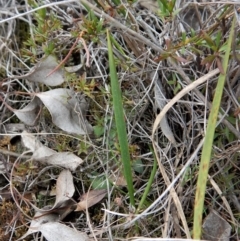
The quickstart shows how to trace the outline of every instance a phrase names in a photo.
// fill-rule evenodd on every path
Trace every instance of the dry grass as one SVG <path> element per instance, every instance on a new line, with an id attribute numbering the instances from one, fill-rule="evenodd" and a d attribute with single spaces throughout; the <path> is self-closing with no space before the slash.
<path id="1" fill-rule="evenodd" d="M 105 29 L 109 29 L 112 37 L 119 44 L 114 46 L 114 54 L 123 95 L 123 101 L 132 166 L 136 168 L 136 161 L 141 161 L 143 169 L 133 172 L 136 208 L 147 185 L 153 166 L 154 159 L 151 136 L 154 121 L 160 110 L 155 104 L 153 72 L 157 75 L 162 84 L 166 104 L 187 85 L 218 68 L 221 72 L 221 53 L 219 49 L 214 51 L 201 29 L 215 41 L 218 33 L 222 33 L 219 46 L 223 45 L 228 36 L 233 16 L 240 11 L 235 2 L 195 3 L 188 1 L 176 1 L 176 15 L 162 16 L 157 12 L 158 7 L 155 1 L 139 1 L 135 3 L 124 1 L 117 6 L 113 3 L 96 5 L 93 1 L 89 1 L 93 11 L 89 13 L 84 6 L 84 1 L 67 1 L 62 4 L 43 1 L 47 6 L 46 23 L 37 21 L 40 17 L 33 13 L 25 14 L 34 7 L 22 1 L 10 1 L 1 0 L 0 5 L 0 82 L 1 112 L 0 169 L 0 193 L 3 199 L 0 204 L 1 214 L 0 240 L 16 240 L 27 230 L 21 226 L 29 225 L 29 217 L 34 213 L 29 205 L 30 201 L 40 208 L 52 202 L 49 197 L 42 196 L 41 191 L 52 190 L 60 170 L 56 167 L 36 166 L 29 168 L 30 164 L 19 157 L 25 150 L 18 141 L 6 140 L 1 137 L 17 136 L 24 129 L 35 134 L 45 145 L 58 151 L 71 151 L 84 159 L 84 164 L 73 174 L 76 191 L 75 199 L 90 188 L 104 183 L 106 176 L 118 185 L 107 185 L 108 195 L 105 200 L 83 213 L 72 213 L 66 218 L 65 223 L 71 222 L 78 230 L 83 231 L 99 240 L 149 240 L 146 238 L 191 238 L 195 191 L 204 133 L 218 75 L 214 75 L 209 80 L 183 96 L 167 113 L 167 119 L 177 143 L 172 144 L 159 128 L 155 136 L 157 141 L 157 154 L 161 162 L 144 204 L 137 214 L 130 205 L 121 168 L 121 163 L 110 89 L 107 41 Z M 239 56 L 238 52 L 240 44 L 239 27 L 237 22 L 232 52 L 214 142 L 205 201 L 204 218 L 213 209 L 218 211 L 232 226 L 232 240 L 239 240 L 239 214 L 240 210 L 239 195 L 239 110 L 239 73 Z M 67 76 L 68 80 L 63 86 L 85 94 L 89 104 L 87 119 L 95 128 L 95 137 L 68 135 L 53 125 L 48 112 L 44 110 L 38 125 L 31 127 L 22 125 L 5 103 L 16 109 L 23 108 L 32 98 L 22 92 L 30 93 L 48 91 L 50 87 L 28 82 L 24 79 L 12 76 L 23 76 L 45 54 L 53 53 L 61 61 L 66 57 L 78 35 L 82 30 L 87 49 L 77 46 L 64 66 L 84 65 L 79 71 Z M 10 192 L 10 185 L 14 185 L 14 196 L 22 210 L 15 205 Z M 40 240 L 39 235 L 30 236 L 25 240 Z M 88 51 L 90 56 L 90 67 L 86 67 Z M 6 212 L 13 217 L 7 220 L 4 216 Z M 17 167 L 11 171 L 17 162 Z M 113 177 L 119 177 L 118 181 Z"/>

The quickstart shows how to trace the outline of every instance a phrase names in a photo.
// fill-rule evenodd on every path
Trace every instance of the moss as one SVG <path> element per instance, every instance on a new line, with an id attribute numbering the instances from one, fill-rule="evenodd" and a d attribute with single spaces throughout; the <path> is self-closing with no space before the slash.
<path id="1" fill-rule="evenodd" d="M 20 20 L 22 19 L 17 19 L 16 24 L 15 37 L 16 35 L 17 43 L 20 50 L 24 45 L 24 42 L 28 40 L 30 38 L 30 34 L 29 25 L 27 22 Z"/>
<path id="2" fill-rule="evenodd" d="M 12 231 L 13 235 L 11 240 L 15 240 L 25 234 L 27 230 L 27 224 L 26 226 L 27 221 L 22 213 L 20 213 L 16 205 L 12 202 L 3 200 L 0 204 L 0 214 L 1 212 L 0 219 L 0 240 L 2 241 L 6 241 L 10 240 L 11 235 L 11 231 L 7 232 L 6 231 L 6 225 L 13 226 L 13 225 L 16 220 L 16 226 L 15 224 L 16 229 Z M 24 211 L 29 214 L 29 210 L 27 207 L 23 207 L 23 211 Z M 24 239 L 26 240 L 30 240 L 29 237 L 28 239 Z"/>

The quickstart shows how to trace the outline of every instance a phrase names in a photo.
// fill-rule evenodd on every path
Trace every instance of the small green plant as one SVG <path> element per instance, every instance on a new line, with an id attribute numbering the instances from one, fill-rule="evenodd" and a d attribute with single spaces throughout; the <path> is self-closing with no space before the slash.
<path id="1" fill-rule="evenodd" d="M 159 16 L 164 20 L 168 20 L 170 18 L 171 20 L 173 16 L 174 17 L 180 10 L 178 10 L 174 11 L 175 3 L 176 5 L 176 0 L 169 0 L 171 1 L 165 0 L 157 0 L 159 7 Z"/>
<path id="2" fill-rule="evenodd" d="M 173 80 L 169 80 L 168 83 L 169 85 L 173 86 L 173 89 L 174 95 L 179 92 L 180 89 L 181 91 L 181 86 L 179 82 L 177 80 L 175 74 L 172 74 Z"/>
<path id="3" fill-rule="evenodd" d="M 83 17 L 83 24 L 81 25 L 80 30 L 84 31 L 86 34 L 86 36 L 94 42 L 98 42 L 99 40 L 99 36 L 103 34 L 104 32 L 103 24 L 103 20 L 98 18 L 91 9 L 87 7 L 89 13 L 87 17 Z M 75 33 L 78 35 L 79 33 L 80 32 Z"/>
<path id="4" fill-rule="evenodd" d="M 70 85 L 74 87 L 74 88 L 77 92 L 81 92 L 83 93 L 90 98 L 94 99 L 95 97 L 93 93 L 94 89 L 97 85 L 97 84 L 93 78 L 90 82 L 87 82 L 85 78 L 81 78 L 80 80 L 77 78 L 76 78 L 71 81 L 70 80 Z"/>
<path id="5" fill-rule="evenodd" d="M 22 49 L 23 57 L 30 60 L 31 62 L 35 62 L 36 60 L 36 56 L 38 53 L 39 45 L 47 56 L 55 52 L 56 49 L 57 39 L 52 36 L 51 36 L 53 32 L 57 30 L 62 29 L 62 25 L 61 22 L 56 15 L 52 12 L 48 13 L 46 8 L 44 8 L 39 10 L 34 13 L 34 23 L 31 27 L 33 32 L 34 38 L 30 37 L 29 38 L 28 40 L 24 42 L 24 48 Z M 39 6 L 38 5 L 34 0 L 30 0 L 29 5 L 35 8 Z"/>
<path id="6" fill-rule="evenodd" d="M 209 35 L 204 31 L 202 31 L 202 34 L 203 40 L 201 43 L 202 46 L 206 46 L 205 47 L 210 49 L 212 53 L 202 60 L 202 65 L 207 65 L 205 66 L 209 69 L 215 61 L 217 65 L 222 74 L 224 74 L 222 65 L 221 60 L 222 56 L 224 53 L 226 49 L 226 43 L 224 44 L 221 43 L 222 38 L 222 34 L 221 31 L 218 31 L 214 37 L 213 40 L 210 35 Z"/>

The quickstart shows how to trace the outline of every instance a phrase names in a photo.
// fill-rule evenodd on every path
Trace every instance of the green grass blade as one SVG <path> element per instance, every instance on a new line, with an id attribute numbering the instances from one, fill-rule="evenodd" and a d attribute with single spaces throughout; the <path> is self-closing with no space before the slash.
<path id="1" fill-rule="evenodd" d="M 108 48 L 109 62 L 110 74 L 111 84 L 111 88 L 113 100 L 113 105 L 117 130 L 118 138 L 120 147 L 121 157 L 123 165 L 123 169 L 125 178 L 127 183 L 128 191 L 130 199 L 131 206 L 135 206 L 134 193 L 133 183 L 132 172 L 130 156 L 127 136 L 126 127 L 124 116 L 121 91 L 119 83 L 117 76 L 112 47 L 110 36 L 109 32 L 107 31 Z"/>
<path id="2" fill-rule="evenodd" d="M 157 160 L 155 156 L 155 154 L 151 146 L 151 150 L 154 156 L 154 162 L 150 177 L 148 181 L 147 186 L 145 189 L 139 204 L 137 210 L 137 212 L 138 214 L 141 209 L 146 199 L 148 194 L 149 194 L 153 181 L 157 171 Z"/>
<path id="3" fill-rule="evenodd" d="M 126 55 L 120 44 L 118 44 L 118 43 L 113 36 L 110 35 L 110 39 L 112 44 L 116 47 L 123 56 L 127 56 Z"/>
<path id="4" fill-rule="evenodd" d="M 223 69 L 225 74 L 220 74 L 219 77 L 211 109 L 208 121 L 205 139 L 202 152 L 199 173 L 197 183 L 194 210 L 194 216 L 193 235 L 194 239 L 201 239 L 202 220 L 202 216 L 203 212 L 204 202 L 206 187 L 208 173 L 210 160 L 211 160 L 212 148 L 216 124 L 219 110 L 225 81 L 230 53 L 234 30 L 235 22 L 235 18 L 233 18 L 232 25 L 229 37 L 227 44 L 226 52 L 223 61 Z"/>

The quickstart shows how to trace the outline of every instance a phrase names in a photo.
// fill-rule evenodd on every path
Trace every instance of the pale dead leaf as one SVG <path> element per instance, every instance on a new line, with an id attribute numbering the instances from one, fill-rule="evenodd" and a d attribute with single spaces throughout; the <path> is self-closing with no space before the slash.
<path id="1" fill-rule="evenodd" d="M 32 158 L 37 161 L 44 163 L 45 163 L 56 166 L 60 166 L 64 168 L 68 169 L 72 171 L 75 171 L 78 166 L 83 163 L 83 160 L 72 153 L 68 152 L 61 152 L 59 153 L 55 152 L 55 153 L 48 156 L 39 157 L 39 155 L 40 155 L 44 154 L 40 151 L 43 149 L 47 149 L 45 148 L 40 148 L 33 154 Z M 47 148 L 50 150 L 52 149 Z"/>
<path id="2" fill-rule="evenodd" d="M 81 196 L 81 200 L 77 205 L 77 207 L 75 211 L 80 211 L 85 210 L 90 207 L 96 204 L 102 200 L 105 196 L 107 192 L 107 190 L 103 189 L 101 190 L 92 190 L 86 193 Z"/>
<path id="3" fill-rule="evenodd" d="M 51 75 L 47 76 L 51 71 L 55 69 L 58 65 L 56 58 L 50 55 L 51 56 L 45 57 L 38 63 L 34 69 L 26 78 L 27 79 L 30 81 L 35 82 L 42 83 L 46 85 L 53 86 L 61 85 L 64 81 L 64 72 L 63 68 L 60 68 L 52 73 Z"/>
<path id="4" fill-rule="evenodd" d="M 72 153 L 68 152 L 59 152 L 59 153 L 45 146 L 33 135 L 24 131 L 21 135 L 24 146 L 31 150 L 33 152 L 32 159 L 40 162 L 45 163 L 56 166 L 60 166 L 64 168 L 68 169 L 72 171 L 75 171 L 78 166 L 83 163 L 83 160 L 77 156 Z"/>
<path id="5" fill-rule="evenodd" d="M 54 124 L 63 130 L 69 133 L 78 134 L 80 135 L 88 133 L 88 134 L 92 133 L 93 129 L 91 125 L 89 124 L 85 118 L 85 114 L 87 110 L 87 103 L 83 97 L 80 104 L 74 95 L 74 92 L 68 89 L 59 88 L 61 89 L 56 89 L 36 94 L 41 100 L 49 111 L 52 117 L 52 120 Z"/>
<path id="6" fill-rule="evenodd" d="M 228 241 L 230 240 L 231 230 L 232 229 L 230 224 L 221 217 L 215 210 L 211 211 L 205 219 L 203 225 L 203 239 L 213 241 Z"/>
<path id="7" fill-rule="evenodd" d="M 83 64 L 80 64 L 78 65 L 66 67 L 65 68 L 66 71 L 70 73 L 73 73 L 79 71 L 83 66 Z"/>
<path id="8" fill-rule="evenodd" d="M 40 116 L 42 102 L 38 99 L 40 98 L 35 97 L 29 104 L 22 109 L 18 110 L 14 109 L 13 111 L 16 116 L 23 122 L 27 125 L 32 126 L 34 126 L 38 120 Z"/>
<path id="9" fill-rule="evenodd" d="M 38 146 L 40 147 L 36 149 L 35 150 L 32 157 L 35 160 L 44 162 L 49 163 L 49 161 L 52 161 L 48 158 L 52 155 L 57 154 L 57 152 L 51 149 L 46 146 L 45 147 L 42 143 L 42 146 Z M 46 158 L 47 160 L 44 159 Z"/>
<path id="10" fill-rule="evenodd" d="M 17 240 L 21 240 L 23 239 L 29 235 L 40 231 L 40 228 L 43 224 L 55 222 L 63 220 L 68 214 L 74 210 L 72 207 L 74 206 L 75 207 L 76 206 L 74 201 L 70 199 L 62 203 L 59 207 L 54 209 L 50 206 L 49 205 L 44 207 L 42 210 L 38 209 L 32 220 L 29 228 L 27 232 L 20 238 Z"/>
<path id="11" fill-rule="evenodd" d="M 25 125 L 21 123 L 8 123 L 10 124 L 6 124 L 5 127 L 7 132 L 10 133 L 19 133 L 19 132 L 24 130 L 25 129 Z"/>
<path id="12" fill-rule="evenodd" d="M 29 149 L 33 152 L 34 152 L 38 149 L 44 145 L 34 136 L 34 135 L 27 132 L 28 131 L 23 131 L 21 134 L 21 139 L 24 146 Z"/>
<path id="13" fill-rule="evenodd" d="M 76 203 L 73 199 L 69 199 L 63 203 L 57 208 L 54 209 L 54 212 L 57 212 L 59 216 L 59 220 L 62 220 L 64 218 L 76 208 Z M 55 188 L 50 191 L 43 191 L 43 190 L 39 192 L 41 195 L 48 196 L 56 196 L 56 188 Z"/>
<path id="14" fill-rule="evenodd" d="M 154 83 L 155 82 L 154 92 L 155 96 L 155 104 L 161 111 L 166 104 L 166 96 L 165 98 L 163 87 L 161 83 L 157 74 L 154 72 L 151 73 L 151 78 L 153 79 L 155 75 Z M 159 124 L 163 134 L 165 135 L 172 144 L 176 144 L 176 141 L 172 131 L 168 123 L 167 116 L 165 115 L 162 119 Z"/>
<path id="15" fill-rule="evenodd" d="M 34 233 L 39 232 L 39 227 L 43 224 L 48 222 L 52 222 L 60 220 L 59 219 L 59 215 L 55 213 L 51 213 L 47 214 L 44 215 L 44 213 L 40 211 L 37 211 L 32 220 L 29 228 L 27 232 L 20 238 L 17 240 L 21 240 L 25 238 L 29 235 Z M 48 209 L 48 207 L 45 208 Z"/>
<path id="16" fill-rule="evenodd" d="M 78 230 L 69 227 L 63 224 L 56 222 L 48 222 L 50 223 L 42 224 L 39 229 L 45 238 L 49 241 L 61 241 L 59 240 L 66 241 L 88 241 L 89 239 L 87 235 L 85 233 L 77 231 Z"/>
<path id="17" fill-rule="evenodd" d="M 146 8 L 151 11 L 151 12 L 156 13 L 159 11 L 159 7 L 157 1 L 151 0 L 138 0 L 138 2 L 136 2 L 142 6 L 142 7 Z"/>
<path id="18" fill-rule="evenodd" d="M 65 202 L 71 198 L 72 198 L 73 194 L 74 194 L 75 190 L 73 182 L 73 177 L 70 171 L 68 170 L 63 170 L 60 174 L 57 180 L 56 187 L 56 199 L 53 209 L 60 206 Z"/>
<path id="19" fill-rule="evenodd" d="M 35 211 L 36 212 L 40 213 L 40 215 L 39 216 L 35 216 L 35 218 L 38 218 L 42 216 L 47 216 L 53 214 L 51 213 L 57 214 L 58 218 L 59 221 L 63 220 L 68 214 L 75 210 L 77 204 L 76 203 L 73 199 L 69 199 L 65 201 L 60 205 L 57 206 L 59 207 L 53 207 L 49 205 L 41 209 L 35 206 L 34 204 L 30 203 L 30 204 Z"/>

